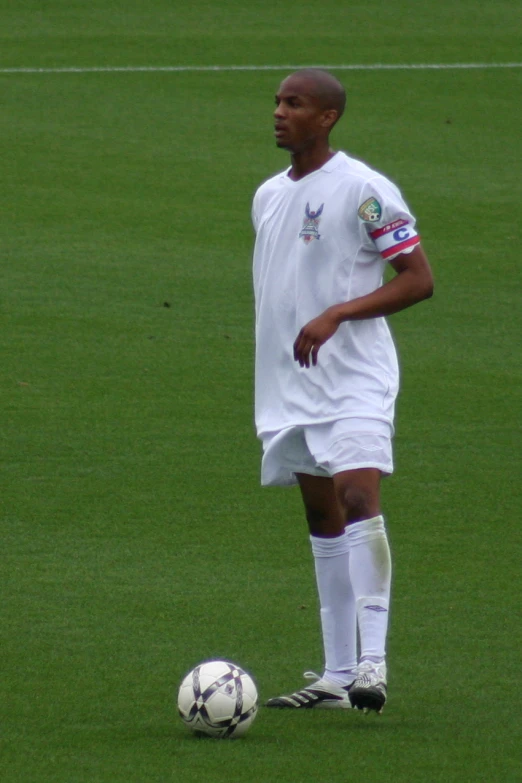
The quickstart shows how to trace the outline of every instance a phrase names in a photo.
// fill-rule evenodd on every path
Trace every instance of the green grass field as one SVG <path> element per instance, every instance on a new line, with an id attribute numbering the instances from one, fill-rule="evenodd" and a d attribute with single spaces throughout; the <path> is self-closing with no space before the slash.
<path id="1" fill-rule="evenodd" d="M 396 475 L 384 485 L 384 503 L 394 555 L 394 604 L 389 648 L 390 698 L 383 717 L 322 712 L 289 714 L 261 709 L 249 736 L 236 742 L 197 740 L 184 729 L 176 715 L 174 695 L 182 675 L 202 659 L 227 656 L 254 674 L 262 699 L 302 685 L 301 673 L 322 663 L 313 569 L 299 497 L 295 490 L 261 490 L 252 405 L 253 340 L 250 201 L 259 182 L 288 163 L 272 140 L 273 93 L 286 71 L 24 73 L 4 69 L 59 67 L 520 62 L 522 9 L 515 0 L 487 3 L 438 1 L 358 4 L 196 0 L 187 6 L 163 0 L 0 2 L 2 329 L 2 422 L 1 779 L 7 783 L 236 783 L 345 783 L 464 783 L 521 781 L 519 696 L 520 604 L 520 248 L 522 68 L 337 71 L 349 91 L 348 111 L 334 138 L 335 145 L 365 159 L 398 183 L 417 216 L 436 277 L 436 298 L 391 319 L 402 362 L 403 384 L 397 423 Z"/>

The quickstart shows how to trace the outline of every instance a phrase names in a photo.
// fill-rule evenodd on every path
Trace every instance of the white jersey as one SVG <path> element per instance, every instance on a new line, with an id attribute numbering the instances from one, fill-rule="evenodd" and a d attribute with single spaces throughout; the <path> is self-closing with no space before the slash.
<path id="1" fill-rule="evenodd" d="M 394 404 L 398 389 L 398 366 L 395 347 L 385 318 L 343 322 L 333 337 L 319 349 L 317 367 L 301 368 L 293 357 L 293 344 L 301 328 L 329 307 L 372 292 L 382 285 L 385 263 L 400 253 L 409 252 L 420 240 L 415 230 L 415 221 L 396 186 L 361 162 L 339 151 L 321 168 L 297 181 L 290 179 L 288 169 L 263 183 L 255 194 L 252 214 L 256 237 L 253 272 L 256 307 L 256 356 L 255 413 L 258 436 L 286 428 L 347 418 L 381 421 L 393 426 Z"/>

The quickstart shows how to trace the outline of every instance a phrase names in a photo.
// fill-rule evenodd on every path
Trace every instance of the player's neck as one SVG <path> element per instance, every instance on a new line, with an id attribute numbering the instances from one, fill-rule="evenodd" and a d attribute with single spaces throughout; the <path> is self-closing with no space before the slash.
<path id="1" fill-rule="evenodd" d="M 291 169 L 288 176 L 295 181 L 299 180 L 311 173 L 319 169 L 337 153 L 327 144 L 320 147 L 316 147 L 298 152 L 291 153 Z"/>

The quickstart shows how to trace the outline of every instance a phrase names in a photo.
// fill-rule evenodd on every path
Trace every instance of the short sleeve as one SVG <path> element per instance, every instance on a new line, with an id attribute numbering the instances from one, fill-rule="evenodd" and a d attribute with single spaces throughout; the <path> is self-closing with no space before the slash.
<path id="1" fill-rule="evenodd" d="M 416 245 L 420 243 L 420 237 L 416 229 L 416 222 L 397 187 L 384 177 L 378 176 L 366 182 L 362 187 L 357 212 L 363 234 L 363 244 L 369 249 L 377 250 L 385 261 L 392 261 L 398 254 L 411 252 Z"/>
<path id="2" fill-rule="evenodd" d="M 257 190 L 254 196 L 252 204 L 251 215 L 252 222 L 255 232 L 257 233 L 258 226 L 259 222 L 259 195 Z"/>

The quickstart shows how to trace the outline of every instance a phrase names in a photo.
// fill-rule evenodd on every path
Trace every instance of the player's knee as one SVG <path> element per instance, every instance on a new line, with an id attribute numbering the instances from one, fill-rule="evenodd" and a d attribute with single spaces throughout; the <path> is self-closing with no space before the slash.
<path id="1" fill-rule="evenodd" d="M 306 518 L 309 527 L 311 531 L 322 528 L 327 520 L 327 516 L 322 509 L 321 509 L 308 505 L 305 506 Z"/>
<path id="2" fill-rule="evenodd" d="M 344 527 L 341 518 L 337 516 L 333 518 L 324 509 L 308 505 L 305 506 L 306 517 L 310 534 L 313 536 L 325 536 L 340 535 Z"/>
<path id="3" fill-rule="evenodd" d="M 344 513 L 345 520 L 347 523 L 365 519 L 373 516 L 375 512 L 375 500 L 372 493 L 363 488 L 355 486 L 342 487 L 338 492 L 338 498 Z"/>

